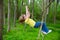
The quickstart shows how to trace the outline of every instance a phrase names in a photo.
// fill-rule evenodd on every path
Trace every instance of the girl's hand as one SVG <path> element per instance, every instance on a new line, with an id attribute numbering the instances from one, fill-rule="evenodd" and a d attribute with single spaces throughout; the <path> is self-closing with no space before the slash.
<path id="1" fill-rule="evenodd" d="M 30 12 L 28 8 L 28 6 L 26 6 L 26 18 L 29 18 L 30 16 Z"/>

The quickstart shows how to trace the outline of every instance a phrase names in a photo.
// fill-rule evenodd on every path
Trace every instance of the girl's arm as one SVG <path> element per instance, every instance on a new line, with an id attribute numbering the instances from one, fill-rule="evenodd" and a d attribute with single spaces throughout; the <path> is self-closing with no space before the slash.
<path id="1" fill-rule="evenodd" d="M 26 18 L 29 18 L 30 16 L 30 12 L 28 8 L 28 6 L 26 6 Z"/>

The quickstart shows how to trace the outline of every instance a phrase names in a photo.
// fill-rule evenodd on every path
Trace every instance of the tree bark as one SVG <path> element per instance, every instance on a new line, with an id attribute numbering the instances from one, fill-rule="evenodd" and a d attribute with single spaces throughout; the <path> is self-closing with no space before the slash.
<path id="1" fill-rule="evenodd" d="M 45 14 L 45 24 L 47 20 L 47 16 L 49 11 L 49 7 L 48 7 L 45 12 L 46 16 Z M 45 4 L 45 5 L 44 9 L 49 3 L 49 0 L 46 0 L 44 4 Z"/>
<path id="2" fill-rule="evenodd" d="M 16 19 L 19 19 L 20 13 L 20 7 L 18 11 L 18 0 L 16 0 Z"/>
<path id="3" fill-rule="evenodd" d="M 17 4 L 16 0 L 14 0 L 14 27 L 16 27 L 16 18 L 17 8 Z"/>
<path id="4" fill-rule="evenodd" d="M 30 6 L 30 1 L 32 0 L 28 0 Z"/>
<path id="5" fill-rule="evenodd" d="M 0 40 L 3 40 L 3 34 L 2 36 L 3 26 L 3 0 L 0 0 Z"/>
<path id="6" fill-rule="evenodd" d="M 5 2 L 3 2 L 3 17 L 4 27 L 6 23 L 5 22 L 5 15 L 6 17 L 5 12 Z"/>
<path id="7" fill-rule="evenodd" d="M 45 17 L 44 21 L 46 24 L 46 19 L 47 13 L 46 15 L 47 11 L 47 8 L 44 13 L 45 13 Z M 47 5 L 47 2 L 48 1 L 44 0 L 44 10 Z"/>
<path id="8" fill-rule="evenodd" d="M 8 25 L 7 32 L 10 32 L 10 0 L 8 0 Z"/>
<path id="9" fill-rule="evenodd" d="M 31 18 L 33 19 L 34 7 L 34 0 L 32 0 L 32 17 Z"/>
<path id="10" fill-rule="evenodd" d="M 42 14 L 44 14 L 45 13 L 44 8 L 45 7 L 44 2 L 44 0 L 42 2 L 42 11 L 44 11 Z M 44 19 L 44 21 L 45 21 L 45 20 Z"/>
<path id="11" fill-rule="evenodd" d="M 57 7 L 57 0 L 55 0 L 55 7 L 54 18 L 54 24 L 56 24 L 56 19 Z"/>
<path id="12" fill-rule="evenodd" d="M 3 20 L 4 24 L 5 27 L 5 2 L 3 2 L 3 11 L 4 15 L 3 13 L 3 18 L 4 22 Z"/>
<path id="13" fill-rule="evenodd" d="M 22 12 L 23 0 L 21 0 L 20 11 L 20 15 L 22 15 Z"/>

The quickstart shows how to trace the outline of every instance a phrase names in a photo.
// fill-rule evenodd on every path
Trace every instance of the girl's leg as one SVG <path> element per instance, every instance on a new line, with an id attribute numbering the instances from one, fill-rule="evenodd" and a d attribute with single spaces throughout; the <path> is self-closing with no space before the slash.
<path id="1" fill-rule="evenodd" d="M 43 23 L 42 27 L 42 31 L 46 32 L 47 33 L 49 31 L 45 23 Z"/>
<path id="2" fill-rule="evenodd" d="M 43 23 L 42 27 L 42 31 L 43 31 L 47 33 L 49 31 L 48 28 L 47 28 L 45 23 Z M 33 27 L 36 28 L 40 27 L 41 23 L 42 22 L 36 22 L 35 26 Z"/>

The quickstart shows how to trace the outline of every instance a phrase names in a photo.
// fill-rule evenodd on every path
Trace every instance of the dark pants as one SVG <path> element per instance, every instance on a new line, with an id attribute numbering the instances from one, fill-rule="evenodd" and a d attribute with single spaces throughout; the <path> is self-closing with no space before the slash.
<path id="1" fill-rule="evenodd" d="M 49 31 L 45 23 L 43 23 L 42 27 L 42 31 L 46 32 L 47 33 Z M 42 22 L 36 22 L 35 26 L 33 27 L 36 28 L 40 27 L 41 23 Z"/>

